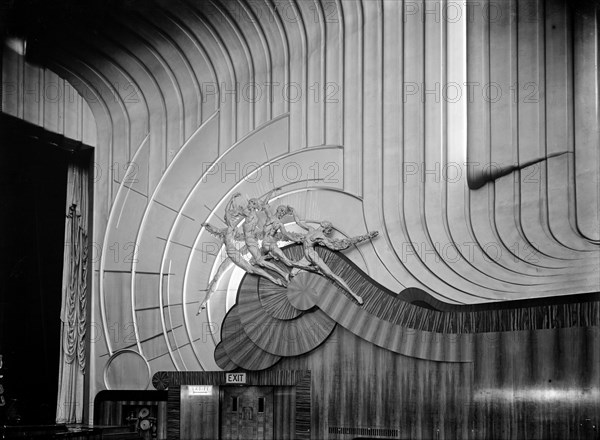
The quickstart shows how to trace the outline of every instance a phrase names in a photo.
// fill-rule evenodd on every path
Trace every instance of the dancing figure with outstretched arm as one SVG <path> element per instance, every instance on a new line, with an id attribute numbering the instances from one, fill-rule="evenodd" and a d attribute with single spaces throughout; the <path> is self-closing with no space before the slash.
<path id="1" fill-rule="evenodd" d="M 264 234 L 261 251 L 265 254 L 281 262 L 287 266 L 293 268 L 311 270 L 311 265 L 301 262 L 297 262 L 290 260 L 278 246 L 278 241 L 283 240 L 296 241 L 295 235 L 287 231 L 282 221 L 285 216 L 292 213 L 291 207 L 284 205 L 278 206 L 274 212 L 272 208 L 268 203 L 262 207 L 267 217 L 263 230 Z M 295 273 L 292 270 L 292 275 Z"/>
<path id="2" fill-rule="evenodd" d="M 295 221 L 299 226 L 307 231 L 307 233 L 298 237 L 297 241 L 303 245 L 304 258 L 298 263 L 303 263 L 303 259 L 311 266 L 312 270 L 317 272 L 325 276 L 341 287 L 353 296 L 359 304 L 363 304 L 363 299 L 352 290 L 343 279 L 334 273 L 327 265 L 319 255 L 315 248 L 316 245 L 324 246 L 332 250 L 342 250 L 346 249 L 352 245 L 374 238 L 378 235 L 378 231 L 369 232 L 368 234 L 350 238 L 341 239 L 337 239 L 330 237 L 333 230 L 333 225 L 327 221 L 321 221 L 318 227 L 312 227 L 305 222 L 300 220 L 296 212 L 291 208 Z"/>
<path id="3" fill-rule="evenodd" d="M 229 260 L 248 273 L 257 275 L 266 278 L 275 284 L 285 287 L 285 283 L 280 279 L 273 276 L 269 273 L 259 267 L 253 266 L 243 258 L 243 252 L 236 247 L 235 242 L 243 240 L 243 236 L 239 232 L 234 222 L 239 214 L 235 208 L 233 202 L 235 198 L 240 194 L 235 194 L 227 205 L 224 219 L 227 227 L 220 229 L 213 226 L 208 223 L 202 223 L 202 226 L 212 235 L 222 240 Z M 214 292 L 217 280 L 227 267 L 225 259 L 220 266 L 217 273 L 213 278 L 209 284 L 205 298 L 201 304 L 198 313 L 205 308 L 207 303 Z"/>
<path id="4" fill-rule="evenodd" d="M 280 188 L 276 188 L 261 198 L 250 198 L 246 207 L 237 207 L 239 214 L 245 217 L 245 221 L 242 227 L 244 234 L 245 243 L 248 250 L 252 257 L 251 264 L 260 266 L 271 270 L 279 274 L 285 281 L 285 286 L 289 280 L 289 272 L 285 271 L 275 264 L 266 260 L 261 250 L 258 242 L 259 236 L 263 229 L 259 224 L 259 218 L 258 213 L 263 210 L 268 201 L 276 191 L 280 190 Z"/>

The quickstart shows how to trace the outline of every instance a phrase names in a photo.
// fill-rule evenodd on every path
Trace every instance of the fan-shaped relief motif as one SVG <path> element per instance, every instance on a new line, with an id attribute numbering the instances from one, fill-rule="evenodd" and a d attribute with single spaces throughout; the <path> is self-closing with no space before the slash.
<path id="1" fill-rule="evenodd" d="M 417 358 L 449 362 L 470 362 L 474 360 L 474 338 L 478 335 L 492 335 L 499 332 L 574 327 L 600 326 L 600 301 L 597 294 L 579 298 L 579 302 L 569 301 L 568 297 L 558 298 L 550 303 L 546 300 L 515 301 L 506 303 L 457 306 L 442 303 L 420 289 L 410 288 L 398 293 L 391 292 L 376 282 L 340 253 L 326 248 L 318 248 L 320 258 L 339 276 L 344 278 L 352 289 L 363 296 L 364 302 L 361 306 L 346 292 L 327 278 L 314 272 L 300 271 L 286 287 L 274 285 L 267 280 L 253 275 L 246 275 L 240 285 L 235 306 L 236 324 L 242 327 L 248 350 L 255 350 L 254 356 L 265 352 L 282 357 L 298 356 L 316 348 L 328 338 L 337 323 L 369 342 L 397 353 Z M 285 309 L 291 307 L 296 308 L 298 317 L 279 319 L 272 315 L 273 306 L 261 300 L 263 289 L 271 296 L 286 295 Z M 303 255 L 304 247 L 298 244 L 284 247 L 283 252 L 292 260 Z M 263 364 L 245 363 L 247 369 L 262 369 Z M 221 332 L 224 340 L 230 337 L 241 338 L 237 332 L 232 335 Z M 254 358 L 246 352 L 247 359 Z M 214 357 L 221 356 L 217 350 Z"/>

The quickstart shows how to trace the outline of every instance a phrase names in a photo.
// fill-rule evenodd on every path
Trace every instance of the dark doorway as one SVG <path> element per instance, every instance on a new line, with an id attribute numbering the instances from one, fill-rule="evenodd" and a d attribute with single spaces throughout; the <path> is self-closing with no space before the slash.
<path id="1" fill-rule="evenodd" d="M 257 439 L 264 440 L 273 438 L 273 387 L 253 387 L 221 387 L 221 440 L 244 440 Z"/>
<path id="2" fill-rule="evenodd" d="M 5 406 L 0 408 L 0 422 L 14 424 L 51 424 L 55 421 L 59 360 L 61 295 L 66 201 L 67 170 L 69 161 L 76 160 L 89 167 L 92 150 L 83 150 L 71 141 L 19 120 L 1 114 L 0 122 L 0 353 L 3 358 L 3 367 L 0 371 Z M 75 146 L 79 151 L 68 151 Z"/>

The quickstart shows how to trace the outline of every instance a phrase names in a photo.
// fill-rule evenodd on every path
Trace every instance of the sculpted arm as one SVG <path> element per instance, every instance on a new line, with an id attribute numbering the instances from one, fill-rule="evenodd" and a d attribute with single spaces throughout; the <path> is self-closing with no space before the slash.
<path id="1" fill-rule="evenodd" d="M 299 226 L 308 231 L 310 231 L 312 228 L 306 223 L 300 219 L 296 211 L 291 207 L 289 208 L 293 216 L 294 220 Z"/>
<path id="2" fill-rule="evenodd" d="M 354 237 L 341 239 L 329 238 L 320 239 L 319 244 L 324 246 L 332 250 L 344 250 L 348 248 L 352 245 L 374 238 L 378 235 L 378 231 L 374 231 L 367 234 Z"/>
<path id="3" fill-rule="evenodd" d="M 278 241 L 290 241 L 298 243 L 302 242 L 306 234 L 303 234 L 287 230 L 283 224 L 280 227 L 279 231 L 276 236 Z"/>
<path id="4" fill-rule="evenodd" d="M 364 241 L 372 239 L 378 236 L 378 231 L 371 231 L 364 235 L 356 236 L 357 237 L 348 238 L 347 240 L 351 241 L 352 244 L 356 244 L 361 242 Z"/>
<path id="5" fill-rule="evenodd" d="M 225 219 L 228 226 L 233 226 L 233 222 L 234 218 L 240 215 L 244 215 L 243 208 L 242 208 L 234 203 L 236 198 L 240 197 L 242 194 L 238 192 L 233 195 L 226 206 L 225 211 L 226 211 L 225 215 Z"/>
<path id="6" fill-rule="evenodd" d="M 277 187 L 279 188 L 275 188 L 263 196 L 258 199 L 263 207 L 267 205 L 268 205 L 268 200 L 272 198 L 275 193 L 281 190 L 281 188 Z"/>
<path id="7" fill-rule="evenodd" d="M 202 226 L 212 235 L 220 239 L 224 239 L 225 230 L 221 230 L 217 228 L 216 228 L 208 223 L 202 223 Z"/>

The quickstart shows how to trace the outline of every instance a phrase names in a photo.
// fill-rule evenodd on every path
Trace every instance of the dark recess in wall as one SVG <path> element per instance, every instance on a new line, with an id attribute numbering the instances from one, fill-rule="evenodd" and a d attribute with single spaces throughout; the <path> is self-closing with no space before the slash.
<path id="1" fill-rule="evenodd" d="M 55 423 L 60 337 L 60 317 L 67 173 L 69 160 L 89 160 L 89 152 L 70 152 L 56 145 L 56 134 L 46 137 L 42 129 L 1 114 L 0 122 L 0 352 L 3 356 L 2 383 L 7 406 L 0 408 L 0 422 L 13 424 L 19 420 L 21 424 Z"/>

